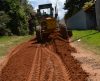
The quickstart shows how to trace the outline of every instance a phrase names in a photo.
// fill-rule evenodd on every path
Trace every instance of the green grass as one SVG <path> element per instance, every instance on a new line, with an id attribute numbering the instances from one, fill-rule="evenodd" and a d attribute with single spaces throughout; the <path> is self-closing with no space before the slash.
<path id="1" fill-rule="evenodd" d="M 29 35 L 27 36 L 0 36 L 0 57 L 6 55 L 9 50 L 14 47 L 18 45 L 18 44 L 22 44 L 21 43 L 26 41 L 30 39 L 31 38 L 33 37 Z"/>
<path id="2" fill-rule="evenodd" d="M 100 32 L 93 30 L 86 30 L 82 31 L 74 30 L 73 33 L 73 40 L 81 39 L 79 40 L 81 40 L 80 43 L 85 44 L 83 45 L 89 48 L 93 51 L 99 54 L 100 54 Z"/>

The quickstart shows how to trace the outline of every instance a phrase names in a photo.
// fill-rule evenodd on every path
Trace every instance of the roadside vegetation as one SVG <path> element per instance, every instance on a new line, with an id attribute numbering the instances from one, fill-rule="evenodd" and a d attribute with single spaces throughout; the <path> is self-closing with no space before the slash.
<path id="1" fill-rule="evenodd" d="M 0 57 L 1 57 L 7 54 L 8 51 L 18 45 L 21 44 L 21 43 L 26 41 L 30 39 L 31 38 L 33 37 L 30 35 L 26 35 L 28 36 L 0 36 Z"/>
<path id="2" fill-rule="evenodd" d="M 29 4 L 27 0 L 0 0 L 0 36 L 11 35 L 28 35 L 30 30 L 29 29 L 29 25 L 28 20 L 29 22 L 30 17 L 32 17 L 32 16 L 35 12 L 32 6 L 32 5 Z"/>
<path id="3" fill-rule="evenodd" d="M 74 15 L 84 7 L 85 9 L 89 7 L 93 2 L 93 0 L 66 0 L 65 4 L 64 5 L 64 9 L 69 11 L 65 14 L 65 19 L 68 19 Z"/>
<path id="4" fill-rule="evenodd" d="M 85 48 L 90 50 L 98 54 L 100 54 L 100 32 L 99 32 L 95 30 L 84 30 L 80 31 L 76 30 L 73 30 L 73 38 L 72 36 L 73 41 L 77 41 L 85 47 Z"/>
<path id="5" fill-rule="evenodd" d="M 29 32 L 31 31 L 32 32 L 32 36 L 33 35 L 34 30 L 30 30 L 30 29 L 34 28 L 32 27 L 34 26 L 31 26 L 32 28 L 29 28 L 29 20 L 30 20 L 33 22 L 31 23 L 32 25 L 35 21 L 34 20 L 36 19 L 31 18 L 34 16 L 35 12 L 31 4 L 28 3 L 28 0 L 0 0 L 0 56 L 5 56 L 3 55 L 7 54 L 7 51 L 12 48 L 21 43 L 30 39 L 31 37 L 33 37 L 28 34 L 30 34 Z"/>

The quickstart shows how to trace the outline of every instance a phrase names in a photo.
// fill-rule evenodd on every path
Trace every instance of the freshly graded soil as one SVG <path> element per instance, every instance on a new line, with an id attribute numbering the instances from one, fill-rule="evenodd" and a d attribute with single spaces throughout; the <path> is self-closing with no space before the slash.
<path id="1" fill-rule="evenodd" d="M 55 39 L 53 43 L 50 43 L 40 44 L 35 41 L 35 39 L 33 39 L 29 41 L 22 44 L 18 46 L 8 55 L 7 59 L 8 59 L 6 63 L 3 67 L 0 74 L 0 81 L 86 81 L 88 76 L 82 69 L 79 62 L 77 60 L 76 61 L 72 55 L 71 57 L 71 52 L 73 52 L 74 48 L 71 47 L 68 42 L 66 42 L 62 40 Z"/>

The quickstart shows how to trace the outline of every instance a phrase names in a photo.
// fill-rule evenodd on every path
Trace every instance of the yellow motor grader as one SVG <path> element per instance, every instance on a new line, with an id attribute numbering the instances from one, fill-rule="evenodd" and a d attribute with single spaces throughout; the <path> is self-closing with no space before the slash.
<path id="1" fill-rule="evenodd" d="M 58 24 L 60 23 L 57 22 L 57 18 L 58 14 L 56 10 L 57 10 L 55 6 L 55 17 L 53 17 L 54 13 L 54 8 L 53 10 L 52 4 L 44 4 L 42 5 L 37 6 L 39 7 L 37 11 L 38 20 L 40 24 L 40 26 L 37 26 L 36 31 L 36 37 L 38 42 L 43 42 L 47 40 L 50 34 L 54 32 L 56 30 L 57 30 L 58 27 L 59 29 Z M 46 14 L 46 13 L 44 10 L 42 14 L 41 12 L 41 9 L 47 9 L 45 8 L 49 9 L 48 8 L 50 9 L 50 14 Z M 61 31 L 60 31 L 64 37 L 64 34 L 68 35 L 67 34 L 66 29 L 63 31 L 64 28 L 61 28 Z"/>

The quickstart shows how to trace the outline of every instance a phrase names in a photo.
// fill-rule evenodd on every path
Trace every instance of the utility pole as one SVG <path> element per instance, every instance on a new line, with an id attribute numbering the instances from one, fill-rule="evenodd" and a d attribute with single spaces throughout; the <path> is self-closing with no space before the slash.
<path id="1" fill-rule="evenodd" d="M 57 4 L 58 0 L 56 1 L 55 12 L 55 17 L 57 20 L 58 14 Z"/>

